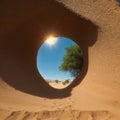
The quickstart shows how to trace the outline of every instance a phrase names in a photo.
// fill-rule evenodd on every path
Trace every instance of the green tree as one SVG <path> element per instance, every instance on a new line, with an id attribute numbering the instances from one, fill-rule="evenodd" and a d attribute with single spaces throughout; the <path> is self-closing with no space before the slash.
<path id="1" fill-rule="evenodd" d="M 74 46 L 70 46 L 66 48 L 66 53 L 64 57 L 63 56 L 63 61 L 59 68 L 60 70 L 65 72 L 69 71 L 71 74 L 71 76 L 76 77 L 78 75 L 82 68 L 83 62 L 83 54 L 81 48 L 77 45 L 72 45 Z"/>

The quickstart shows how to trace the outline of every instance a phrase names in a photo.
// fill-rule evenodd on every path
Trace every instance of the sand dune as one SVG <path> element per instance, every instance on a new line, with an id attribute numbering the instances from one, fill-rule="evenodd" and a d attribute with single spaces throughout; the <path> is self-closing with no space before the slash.
<path id="1" fill-rule="evenodd" d="M 87 1 L 83 0 L 38 0 L 30 1 L 12 0 L 10 1 L 0 1 L 0 71 L 0 120 L 120 120 L 120 93 L 119 95 L 120 87 L 120 38 L 120 8 L 118 4 L 115 0 L 102 0 L 96 1 L 91 0 Z M 56 89 L 48 85 L 39 74 L 36 65 L 36 59 L 37 51 L 47 35 L 51 33 L 55 35 L 63 36 L 68 37 L 74 40 L 79 44 L 83 51 L 84 55 L 84 62 L 83 69 L 78 77 L 74 81 L 74 82 L 64 89 Z"/>

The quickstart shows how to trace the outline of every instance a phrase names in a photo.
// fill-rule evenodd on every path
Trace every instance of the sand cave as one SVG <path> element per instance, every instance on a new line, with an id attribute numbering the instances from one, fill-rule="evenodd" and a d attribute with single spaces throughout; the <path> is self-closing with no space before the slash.
<path id="1" fill-rule="evenodd" d="M 1 0 L 0 3 L 0 63 L 0 119 L 3 120 L 70 120 L 86 120 L 90 119 L 99 120 L 120 120 L 120 97 L 119 93 L 120 89 L 120 65 L 120 33 L 119 35 L 120 27 L 120 8 L 119 3 L 115 0 L 103 0 L 99 1 L 95 0 L 91 0 L 87 1 L 83 0 L 30 0 L 22 1 L 18 0 L 6 1 Z M 74 81 L 69 87 L 60 90 L 53 88 L 47 84 L 39 74 L 36 65 L 36 58 L 37 52 L 44 39 L 48 34 L 53 34 L 56 36 L 64 36 L 72 39 L 81 46 L 84 54 L 83 58 L 84 62 L 83 69 L 81 73 Z"/>

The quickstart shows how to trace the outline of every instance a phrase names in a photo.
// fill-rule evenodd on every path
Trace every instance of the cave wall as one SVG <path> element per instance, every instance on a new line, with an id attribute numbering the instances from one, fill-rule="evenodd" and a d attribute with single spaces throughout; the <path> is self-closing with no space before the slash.
<path id="1" fill-rule="evenodd" d="M 14 88 L 23 92 L 38 96 L 52 98 L 61 98 L 70 96 L 72 92 L 79 91 L 79 88 L 84 85 L 94 90 L 94 83 L 98 83 L 100 88 L 100 83 L 109 88 L 111 84 L 115 85 L 114 82 L 119 82 L 120 74 L 119 76 L 120 65 L 119 67 L 120 53 L 120 36 L 119 32 L 120 26 L 120 10 L 117 2 L 105 0 L 97 1 L 89 0 L 91 1 L 77 0 L 75 2 L 72 0 L 60 0 L 56 1 L 52 0 L 35 0 L 17 1 L 13 0 L 9 1 L 5 1 L 1 0 L 0 3 L 0 27 L 0 77 L 7 83 Z M 50 33 L 56 36 L 61 36 L 68 37 L 74 40 L 80 45 L 83 50 L 84 56 L 84 66 L 82 71 L 80 75 L 76 79 L 69 87 L 62 90 L 58 90 L 51 87 L 47 84 L 39 74 L 36 65 L 36 58 L 38 49 L 45 39 Z M 118 85 L 115 90 L 118 91 Z"/>

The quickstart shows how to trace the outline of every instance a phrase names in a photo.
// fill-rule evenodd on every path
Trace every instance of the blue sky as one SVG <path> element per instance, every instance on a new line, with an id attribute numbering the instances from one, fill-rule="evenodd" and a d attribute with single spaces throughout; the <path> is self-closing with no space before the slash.
<path id="1" fill-rule="evenodd" d="M 46 80 L 59 80 L 63 81 L 67 79 L 69 79 L 73 80 L 73 76 L 72 78 L 69 72 L 63 72 L 59 70 L 59 67 L 62 63 L 63 58 L 66 52 L 65 48 L 72 45 L 75 45 L 76 43 L 70 39 L 62 37 L 57 37 L 57 41 L 54 45 L 50 46 L 49 46 L 44 42 L 40 47 L 38 51 L 37 58 L 37 64 L 38 70 L 43 78 Z"/>

